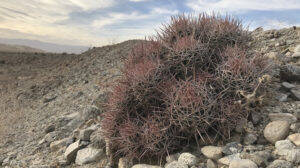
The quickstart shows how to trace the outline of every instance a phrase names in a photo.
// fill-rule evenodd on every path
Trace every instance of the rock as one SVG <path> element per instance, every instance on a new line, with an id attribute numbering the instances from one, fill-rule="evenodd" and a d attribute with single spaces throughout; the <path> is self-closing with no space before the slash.
<path id="1" fill-rule="evenodd" d="M 75 142 L 68 146 L 64 154 L 65 157 L 68 163 L 70 163 L 74 161 L 75 161 L 76 155 L 78 151 L 79 149 L 80 151 L 81 145 L 80 147 L 80 142 L 79 140 Z"/>
<path id="2" fill-rule="evenodd" d="M 257 124 L 261 121 L 261 117 L 262 118 L 260 113 L 254 111 L 254 112 L 251 113 L 251 119 L 254 125 L 255 124 L 256 125 Z"/>
<path id="3" fill-rule="evenodd" d="M 71 142 L 72 142 L 71 138 L 66 138 L 64 139 L 55 141 L 50 143 L 50 149 L 52 152 L 56 151 L 65 146 L 66 146 Z"/>
<path id="4" fill-rule="evenodd" d="M 222 151 L 223 151 L 222 147 L 210 146 L 204 146 L 206 147 L 201 148 L 201 153 L 202 151 L 203 155 L 210 159 L 212 159 L 216 160 L 222 157 Z"/>
<path id="5" fill-rule="evenodd" d="M 253 134 L 249 133 L 247 133 L 244 138 L 244 144 L 249 145 L 254 144 L 257 140 L 257 136 Z"/>
<path id="6" fill-rule="evenodd" d="M 232 142 L 225 145 L 227 146 L 224 147 L 222 152 L 226 155 L 230 155 L 238 153 L 241 153 L 243 149 L 243 146 L 240 144 L 236 142 Z"/>
<path id="7" fill-rule="evenodd" d="M 278 94 L 275 98 L 279 101 L 282 102 L 287 102 L 288 100 L 288 95 L 283 93 Z"/>
<path id="8" fill-rule="evenodd" d="M 285 121 L 274 121 L 272 122 L 271 122 L 265 127 L 264 132 L 264 137 L 270 142 L 274 144 L 275 142 L 283 139 L 286 138 L 289 132 L 289 128 L 290 126 L 289 122 Z"/>
<path id="9" fill-rule="evenodd" d="M 290 57 L 297 59 L 295 58 L 299 58 L 300 56 L 300 52 L 297 52 L 295 53 Z"/>
<path id="10" fill-rule="evenodd" d="M 81 112 L 80 115 L 81 120 L 86 121 L 90 120 L 88 119 L 92 119 L 99 118 L 100 117 L 101 111 L 95 106 L 89 106 L 85 108 L 84 111 Z"/>
<path id="11" fill-rule="evenodd" d="M 58 97 L 55 95 L 53 96 L 47 97 L 43 99 L 43 103 L 47 103 L 52 101 L 56 99 Z"/>
<path id="12" fill-rule="evenodd" d="M 296 86 L 288 82 L 282 82 L 281 87 L 282 89 L 286 91 L 290 91 L 292 89 L 296 87 Z"/>
<path id="13" fill-rule="evenodd" d="M 277 121 L 279 120 L 284 121 L 288 121 L 289 123 L 293 123 L 297 121 L 297 118 L 293 115 L 289 113 L 269 113 L 268 115 L 271 121 Z"/>
<path id="14" fill-rule="evenodd" d="M 45 132 L 46 134 L 51 132 L 55 131 L 55 125 L 52 124 L 52 125 L 47 126 L 45 130 Z"/>
<path id="15" fill-rule="evenodd" d="M 269 52 L 271 53 L 267 53 L 266 56 L 267 58 L 271 59 L 276 60 L 278 56 L 278 53 L 276 52 Z"/>
<path id="16" fill-rule="evenodd" d="M 2 166 L 7 166 L 11 163 L 10 162 L 11 157 L 9 157 L 5 158 L 2 162 Z"/>
<path id="17" fill-rule="evenodd" d="M 89 128 L 87 129 L 81 130 L 79 134 L 79 139 L 83 141 L 90 141 L 90 135 L 96 130 L 90 129 Z"/>
<path id="18" fill-rule="evenodd" d="M 238 133 L 243 133 L 244 132 L 244 128 L 245 128 L 247 124 L 247 120 L 246 119 L 243 119 L 239 120 L 236 126 L 235 131 Z"/>
<path id="19" fill-rule="evenodd" d="M 292 168 L 292 164 L 290 162 L 283 160 L 275 160 L 266 168 Z"/>
<path id="20" fill-rule="evenodd" d="M 164 167 L 166 168 L 188 168 L 188 165 L 181 162 L 176 161 L 172 161 L 174 162 L 169 163 Z"/>
<path id="21" fill-rule="evenodd" d="M 290 128 L 292 131 L 296 133 L 300 133 L 300 122 L 295 123 L 291 124 Z"/>
<path id="22" fill-rule="evenodd" d="M 300 147 L 300 133 L 296 133 L 296 134 L 289 135 L 288 138 L 288 139 L 294 143 L 297 147 Z"/>
<path id="23" fill-rule="evenodd" d="M 268 160 L 272 157 L 271 153 L 268 151 L 257 151 L 259 152 L 252 153 L 248 154 L 250 153 L 242 153 L 241 156 L 242 159 L 248 159 L 252 161 L 257 165 L 260 167 L 266 167 L 267 163 L 268 165 Z"/>
<path id="24" fill-rule="evenodd" d="M 289 92 L 291 92 L 291 96 L 294 100 L 299 101 L 300 101 L 300 90 L 293 89 Z"/>
<path id="25" fill-rule="evenodd" d="M 277 153 L 279 155 L 287 155 L 287 152 L 296 147 L 295 146 L 290 140 L 279 140 L 281 141 L 277 141 L 275 144 L 275 149 L 276 147 L 275 153 Z"/>
<path id="26" fill-rule="evenodd" d="M 134 168 L 161 168 L 163 167 L 151 165 L 143 164 L 137 164 L 131 167 Z"/>
<path id="27" fill-rule="evenodd" d="M 300 79 L 300 67 L 299 67 L 295 65 L 288 64 L 286 65 L 281 67 L 280 70 L 280 78 L 283 80 L 292 82 L 290 81 L 299 81 Z"/>
<path id="28" fill-rule="evenodd" d="M 294 116 L 298 119 L 296 120 L 300 120 L 300 109 L 298 109 L 298 110 L 294 112 Z"/>
<path id="29" fill-rule="evenodd" d="M 120 158 L 118 164 L 118 168 L 129 168 L 133 166 L 132 164 L 133 163 L 128 160 L 129 159 L 124 158 Z"/>
<path id="30" fill-rule="evenodd" d="M 55 132 L 51 132 L 45 135 L 44 140 L 44 141 L 48 143 L 48 145 L 52 142 L 56 140 L 57 134 L 57 132 L 53 131 Z"/>
<path id="31" fill-rule="evenodd" d="M 237 154 L 229 155 L 218 160 L 218 163 L 225 165 L 227 165 L 227 166 L 234 160 L 240 160 L 241 158 L 240 159 L 240 155 L 238 152 Z"/>
<path id="32" fill-rule="evenodd" d="M 290 162 L 297 164 L 300 164 L 300 149 L 293 149 L 289 151 L 288 152 L 286 156 L 285 154 L 285 159 Z"/>
<path id="33" fill-rule="evenodd" d="M 229 164 L 229 168 L 258 168 L 256 164 L 252 161 L 247 159 L 243 159 L 239 160 L 234 160 Z"/>
<path id="34" fill-rule="evenodd" d="M 179 162 L 189 165 L 187 166 L 195 166 L 197 164 L 198 160 L 199 159 L 195 156 L 189 153 L 183 153 L 179 156 L 178 161 Z"/>
<path id="35" fill-rule="evenodd" d="M 169 163 L 174 162 L 172 161 L 177 161 L 180 155 L 180 153 L 175 153 L 177 154 L 173 154 L 166 157 L 166 162 Z"/>
<path id="36" fill-rule="evenodd" d="M 207 161 L 207 168 L 217 168 L 217 165 L 213 160 L 209 159 Z"/>
<path id="37" fill-rule="evenodd" d="M 76 158 L 75 163 L 79 165 L 82 165 L 94 162 L 99 159 L 106 154 L 104 152 L 102 149 L 86 148 L 85 148 L 80 150 L 77 153 L 77 154 Z"/>

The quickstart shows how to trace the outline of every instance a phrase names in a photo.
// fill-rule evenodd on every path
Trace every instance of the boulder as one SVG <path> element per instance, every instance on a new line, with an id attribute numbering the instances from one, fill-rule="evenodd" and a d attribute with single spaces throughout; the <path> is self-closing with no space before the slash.
<path id="1" fill-rule="evenodd" d="M 299 101 L 300 101 L 300 90 L 299 89 L 295 90 L 297 89 L 293 89 L 289 92 L 291 92 L 291 96 L 294 100 Z"/>
<path id="2" fill-rule="evenodd" d="M 284 121 L 288 121 L 289 123 L 293 123 L 297 121 L 297 118 L 293 115 L 289 113 L 269 113 L 268 115 L 271 121 L 277 121 L 279 120 Z"/>
<path id="3" fill-rule="evenodd" d="M 207 161 L 207 168 L 217 168 L 217 165 L 213 160 L 209 159 Z"/>
<path id="4" fill-rule="evenodd" d="M 266 168 L 293 168 L 292 164 L 290 162 L 283 160 L 275 160 Z"/>
<path id="5" fill-rule="evenodd" d="M 131 167 L 134 168 L 161 168 L 163 167 L 151 165 L 143 164 L 137 164 Z"/>
<path id="6" fill-rule="evenodd" d="M 246 159 L 243 159 L 239 160 L 234 160 L 229 164 L 229 168 L 258 168 L 258 167 L 253 161 Z"/>
<path id="7" fill-rule="evenodd" d="M 291 82 L 292 81 L 300 81 L 300 67 L 295 65 L 289 64 L 285 65 L 280 68 L 280 77 L 282 80 Z"/>
<path id="8" fill-rule="evenodd" d="M 281 86 L 282 90 L 289 91 L 294 88 L 296 87 L 296 86 L 288 82 L 282 82 Z"/>
<path id="9" fill-rule="evenodd" d="M 188 168 L 188 165 L 181 162 L 176 161 L 172 161 L 174 162 L 169 163 L 164 167 L 166 168 Z"/>
<path id="10" fill-rule="evenodd" d="M 201 152 L 202 152 L 204 156 L 210 159 L 217 160 L 221 158 L 222 157 L 222 153 L 223 149 L 222 147 L 212 146 L 206 146 L 202 148 L 201 147 Z"/>
<path id="11" fill-rule="evenodd" d="M 105 152 L 101 149 L 87 148 L 86 148 L 79 150 L 77 153 L 77 154 L 76 158 L 75 163 L 79 165 L 82 165 L 97 161 L 98 160 L 102 157 L 100 156 L 105 156 Z"/>
<path id="12" fill-rule="evenodd" d="M 300 133 L 295 133 L 297 134 L 292 134 L 288 136 L 288 139 L 294 143 L 297 147 L 300 147 Z"/>
<path id="13" fill-rule="evenodd" d="M 75 142 L 68 146 L 64 154 L 65 157 L 68 163 L 70 163 L 74 161 L 75 161 L 76 155 L 78 151 L 81 147 L 80 142 L 79 140 Z"/>
<path id="14" fill-rule="evenodd" d="M 289 132 L 290 125 L 288 121 L 274 121 L 272 122 L 271 122 L 265 127 L 264 132 L 264 137 L 270 142 L 274 144 L 275 142 L 286 138 Z"/>
<path id="15" fill-rule="evenodd" d="M 237 154 L 229 155 L 218 160 L 218 163 L 229 166 L 230 163 L 234 160 L 240 160 L 241 158 L 240 159 L 240 155 L 238 152 Z"/>
<path id="16" fill-rule="evenodd" d="M 179 156 L 178 161 L 178 162 L 182 162 L 182 163 L 186 164 L 191 167 L 191 166 L 195 166 L 198 162 L 198 158 L 195 156 L 189 153 L 183 153 Z"/>

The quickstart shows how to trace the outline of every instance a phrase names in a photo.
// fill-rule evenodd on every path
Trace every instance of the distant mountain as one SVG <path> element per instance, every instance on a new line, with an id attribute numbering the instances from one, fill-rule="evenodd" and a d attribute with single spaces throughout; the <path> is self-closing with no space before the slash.
<path id="1" fill-rule="evenodd" d="M 0 52 L 25 52 L 30 53 L 39 52 L 37 53 L 45 52 L 45 51 L 38 49 L 22 45 L 18 45 L 2 44 L 0 42 Z"/>
<path id="2" fill-rule="evenodd" d="M 78 54 L 88 50 L 89 47 L 85 46 L 79 46 L 67 45 L 63 45 L 51 43 L 44 42 L 36 40 L 18 39 L 12 39 L 0 38 L 0 43 L 15 45 L 22 45 L 43 50 L 47 52 L 62 53 L 64 52 L 69 53 L 74 53 Z"/>

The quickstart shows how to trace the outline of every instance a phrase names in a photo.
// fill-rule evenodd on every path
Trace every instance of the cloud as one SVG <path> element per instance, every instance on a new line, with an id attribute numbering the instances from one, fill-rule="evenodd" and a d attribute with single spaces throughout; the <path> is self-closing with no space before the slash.
<path id="1" fill-rule="evenodd" d="M 177 10 L 172 10 L 165 8 L 161 8 L 157 7 L 159 8 L 154 8 L 151 12 L 151 13 L 156 14 L 163 14 L 174 15 L 179 13 L 179 11 Z"/>
<path id="2" fill-rule="evenodd" d="M 103 9 L 111 7 L 115 4 L 116 0 L 63 0 L 65 1 L 57 0 L 33 0 L 29 1 L 15 0 L 1 0 L 0 7 L 0 27 L 2 34 L 7 33 L 6 36 L 13 36 L 7 32 L 2 30 L 10 30 L 17 33 L 19 35 L 21 34 L 28 39 L 30 34 L 32 39 L 37 39 L 49 42 L 66 43 L 73 40 L 73 43 L 78 45 L 95 43 L 95 35 L 92 34 L 87 27 L 80 25 L 65 25 L 60 23 L 70 19 L 70 15 L 75 12 L 90 12 L 97 9 Z"/>
<path id="3" fill-rule="evenodd" d="M 208 12 L 215 11 L 223 13 L 227 12 L 231 12 L 238 13 L 254 10 L 264 11 L 285 10 L 300 9 L 300 1 L 298 0 L 187 0 L 187 1 L 186 5 L 192 9 L 193 10 L 199 12 Z"/>
<path id="4" fill-rule="evenodd" d="M 148 1 L 150 0 L 128 0 L 131 2 L 139 2 Z"/>
<path id="5" fill-rule="evenodd" d="M 287 21 L 284 21 L 276 19 L 264 19 L 260 21 L 259 20 L 259 24 L 263 26 L 265 30 L 266 29 L 279 29 L 286 28 L 294 26 L 300 26 L 300 23 L 291 23 Z M 254 29 L 254 27 L 250 28 L 253 29 Z"/>

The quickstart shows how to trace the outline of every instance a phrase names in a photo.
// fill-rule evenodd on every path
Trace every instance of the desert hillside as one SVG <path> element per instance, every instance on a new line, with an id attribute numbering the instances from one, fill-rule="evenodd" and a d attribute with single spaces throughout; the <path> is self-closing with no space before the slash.
<path id="1" fill-rule="evenodd" d="M 21 45 L 14 45 L 4 44 L 0 44 L 0 52 L 4 52 L 15 53 L 15 52 L 22 53 L 43 53 L 44 51 L 42 50 L 30 47 Z"/>
<path id="2" fill-rule="evenodd" d="M 113 45 L 94 48 L 79 55 L 71 54 L 62 54 L 40 53 L 42 51 L 26 47 L 14 46 L 0 46 L 0 56 L 0 167 L 28 167 L 32 168 L 73 167 L 84 167 L 88 168 L 105 167 L 109 160 L 105 154 L 105 141 L 101 135 L 100 115 L 103 111 L 102 104 L 106 99 L 106 94 L 122 74 L 120 69 L 123 65 L 123 61 L 134 46 L 141 42 L 137 40 L 132 40 Z M 210 168 L 221 167 L 228 167 L 231 162 L 238 162 L 242 159 L 250 160 L 253 167 L 262 167 L 275 168 L 279 166 L 299 168 L 300 160 L 300 69 L 300 27 L 293 27 L 284 29 L 263 31 L 260 27 L 251 33 L 253 39 L 251 43 L 257 51 L 263 54 L 272 64 L 272 80 L 270 100 L 260 113 L 254 113 L 249 117 L 249 121 L 242 122 L 227 142 L 220 142 L 199 148 L 195 146 L 185 148 L 182 152 L 163 158 L 167 168 L 176 167 L 206 167 Z M 129 164 L 121 159 L 115 163 L 121 168 L 127 168 Z M 148 165 L 136 165 L 135 167 L 160 168 Z M 37 54 L 25 53 L 27 51 L 37 52 Z M 14 53 L 9 51 L 16 51 L 21 53 Z"/>

